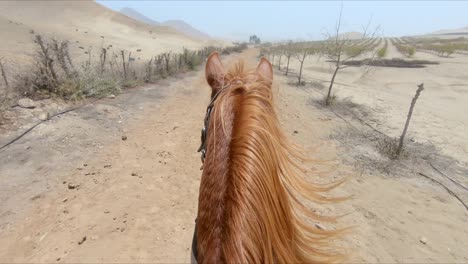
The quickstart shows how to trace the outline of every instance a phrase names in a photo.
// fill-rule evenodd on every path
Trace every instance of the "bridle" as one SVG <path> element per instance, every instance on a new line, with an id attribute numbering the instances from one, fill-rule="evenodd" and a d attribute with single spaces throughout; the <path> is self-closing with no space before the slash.
<path id="1" fill-rule="evenodd" d="M 203 164 L 206 158 L 207 148 L 207 137 L 211 114 L 213 110 L 214 106 L 216 100 L 219 96 L 226 88 L 230 86 L 230 84 L 222 86 L 219 90 L 212 98 L 210 102 L 207 107 L 206 114 L 204 120 L 204 125 L 201 131 L 201 144 L 197 151 L 197 152 L 201 152 L 201 160 Z M 197 220 L 195 220 L 195 227 L 194 234 L 192 242 L 192 259 L 191 263 L 197 264 L 198 262 L 197 236 Z M 203 170 L 203 166 L 199 169 Z"/>
<path id="2" fill-rule="evenodd" d="M 214 104 L 216 100 L 222 91 L 223 91 L 230 85 L 224 85 L 219 90 L 212 98 L 208 106 L 207 107 L 206 114 L 204 120 L 204 125 L 202 129 L 201 130 L 201 144 L 197 151 L 197 152 L 201 152 L 201 160 L 203 164 L 206 157 L 207 149 L 207 137 L 211 114 L 214 107 Z"/>
<path id="3" fill-rule="evenodd" d="M 201 160 L 203 164 L 206 158 L 207 148 L 207 137 L 211 114 L 213 110 L 215 101 L 219 96 L 226 88 L 230 86 L 232 82 L 222 86 L 219 90 L 212 98 L 210 102 L 207 107 L 206 114 L 204 120 L 204 125 L 201 131 L 201 144 L 197 151 L 197 152 L 201 152 Z M 198 259 L 197 238 L 197 220 L 195 220 L 195 227 L 194 234 L 192 242 L 192 259 L 191 263 L 198 263 Z M 203 166 L 199 169 L 203 170 Z"/>

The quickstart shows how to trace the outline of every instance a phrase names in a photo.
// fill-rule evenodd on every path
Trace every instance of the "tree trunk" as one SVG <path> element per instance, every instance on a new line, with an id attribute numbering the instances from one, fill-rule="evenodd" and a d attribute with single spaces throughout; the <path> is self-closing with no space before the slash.
<path id="1" fill-rule="evenodd" d="M 410 120 L 411 119 L 415 104 L 420 94 L 424 89 L 424 85 L 422 82 L 419 86 L 418 84 L 418 88 L 415 95 L 412 100 L 408 114 L 404 129 L 401 136 L 400 137 L 399 144 L 396 153 L 397 156 L 399 156 L 403 147 L 404 140 L 407 130 L 409 126 Z"/>
<path id="2" fill-rule="evenodd" d="M 164 56 L 165 61 L 166 65 L 166 72 L 169 76 L 170 69 L 169 60 L 170 58 L 168 53 L 166 56 Z"/>
<path id="3" fill-rule="evenodd" d="M 301 61 L 300 59 L 301 64 L 300 69 L 298 80 L 298 85 L 301 85 L 302 75 L 303 64 L 307 55 L 307 51 L 305 50 L 304 49 L 302 56 L 303 54 L 302 59 Z"/>
<path id="4" fill-rule="evenodd" d="M 337 76 L 338 71 L 340 68 L 339 64 L 337 64 L 336 68 L 332 77 L 328 91 L 328 92 L 325 102 L 326 105 L 330 105 L 331 102 L 330 99 L 332 88 L 335 80 L 336 74 Z"/>
<path id="5" fill-rule="evenodd" d="M 9 83 L 5 72 L 3 63 L 0 60 L 0 69 L 5 85 L 8 92 L 9 89 Z"/>
<path id="6" fill-rule="evenodd" d="M 286 71 L 285 75 L 287 76 L 289 71 L 289 67 L 290 57 L 292 55 L 288 55 L 290 56 L 287 56 L 287 62 Z"/>
<path id="7" fill-rule="evenodd" d="M 281 60 L 282 56 L 281 54 L 279 58 L 278 68 L 279 72 L 281 69 Z"/>
<path id="8" fill-rule="evenodd" d="M 301 61 L 301 62 L 299 74 L 298 79 L 298 85 L 301 85 L 302 71 L 304 60 Z"/>

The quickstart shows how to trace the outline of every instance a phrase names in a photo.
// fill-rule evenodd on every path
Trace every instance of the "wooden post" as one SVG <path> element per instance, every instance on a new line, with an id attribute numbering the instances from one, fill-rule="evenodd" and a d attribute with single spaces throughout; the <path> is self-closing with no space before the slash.
<path id="1" fill-rule="evenodd" d="M 123 65 L 124 77 L 125 81 L 127 78 L 127 72 L 125 60 L 125 51 L 123 50 L 121 50 L 122 64 Z"/>
<path id="2" fill-rule="evenodd" d="M 407 131 L 414 108 L 415 105 L 418 98 L 420 94 L 424 89 L 424 85 L 422 82 L 419 86 L 418 84 L 418 88 L 415 95 L 412 100 L 410 108 L 408 114 L 404 129 L 401 136 L 400 137 L 399 143 L 396 154 L 399 156 L 403 147 L 404 139 L 405 136 Z"/>
<path id="3" fill-rule="evenodd" d="M 4 66 L 1 60 L 0 61 L 0 69 L 5 85 L 8 92 L 9 88 L 9 84 L 8 81 L 4 68 Z"/>

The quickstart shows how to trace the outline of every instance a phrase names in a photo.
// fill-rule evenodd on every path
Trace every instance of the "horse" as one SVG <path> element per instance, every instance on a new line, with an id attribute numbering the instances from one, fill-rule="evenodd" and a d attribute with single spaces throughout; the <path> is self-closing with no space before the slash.
<path id="1" fill-rule="evenodd" d="M 340 234 L 342 230 L 323 230 L 309 221 L 334 221 L 336 217 L 324 216 L 315 213 L 304 204 L 308 201 L 320 203 L 336 202 L 342 198 L 328 198 L 322 194 L 338 186 L 341 181 L 324 184 L 309 183 L 305 179 L 305 174 L 309 171 L 302 165 L 310 161 L 299 147 L 289 142 L 281 128 L 275 111 L 272 91 L 273 71 L 271 63 L 265 58 L 261 58 L 256 70 L 246 70 L 243 61 L 239 61 L 226 71 L 217 52 L 213 52 L 207 59 L 205 69 L 205 78 L 211 89 L 211 100 L 207 108 L 199 151 L 202 156 L 202 175 L 199 190 L 198 211 L 192 248 L 192 263 L 329 263 L 343 260 L 345 255 L 330 247 L 330 241 Z"/>

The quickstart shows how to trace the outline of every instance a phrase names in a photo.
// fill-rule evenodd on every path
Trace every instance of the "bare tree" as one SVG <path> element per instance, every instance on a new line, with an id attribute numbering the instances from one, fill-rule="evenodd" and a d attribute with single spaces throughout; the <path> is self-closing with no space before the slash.
<path id="1" fill-rule="evenodd" d="M 281 59 L 284 54 L 284 52 L 281 46 L 276 49 L 278 49 L 279 57 L 278 66 L 278 70 L 281 71 Z"/>
<path id="2" fill-rule="evenodd" d="M 276 53 L 275 55 L 275 51 L 274 48 L 269 49 L 271 50 L 272 61 L 271 59 L 272 66 L 273 65 L 275 65 L 274 61 Z"/>
<path id="3" fill-rule="evenodd" d="M 364 41 L 358 42 L 349 40 L 345 36 L 341 36 L 340 33 L 342 18 L 343 5 L 341 5 L 339 17 L 337 23 L 335 27 L 334 35 L 327 34 L 328 40 L 324 42 L 325 46 L 322 51 L 327 58 L 334 62 L 335 67 L 330 83 L 325 101 L 326 106 L 331 104 L 331 94 L 334 83 L 339 70 L 346 68 L 350 66 L 347 62 L 353 60 L 367 52 L 371 51 L 372 48 L 371 45 L 360 44 Z M 377 31 L 379 27 L 376 28 L 373 34 L 369 34 L 369 29 L 371 21 L 370 19 L 369 22 L 363 29 L 362 38 L 363 41 L 367 38 L 373 38 Z"/>
<path id="4" fill-rule="evenodd" d="M 300 67 L 298 77 L 298 85 L 301 85 L 302 83 L 302 75 L 303 65 L 307 56 L 311 54 L 312 53 L 312 49 L 304 46 L 297 48 L 296 52 L 295 57 L 300 63 Z"/>
<path id="5" fill-rule="evenodd" d="M 399 156 L 403 147 L 404 139 L 407 132 L 414 108 L 415 105 L 418 98 L 420 94 L 424 89 L 424 85 L 422 82 L 419 86 L 418 84 L 418 88 L 415 95 L 412 100 L 409 111 L 407 117 L 407 118 L 402 135 L 401 135 L 399 140 L 399 144 L 396 151 L 396 155 Z"/>
<path id="6" fill-rule="evenodd" d="M 287 59 L 286 69 L 285 74 L 287 76 L 289 72 L 290 59 L 291 57 L 294 53 L 291 42 L 287 42 L 289 43 L 284 47 L 284 54 Z"/>

